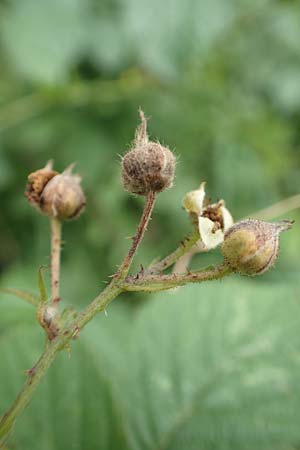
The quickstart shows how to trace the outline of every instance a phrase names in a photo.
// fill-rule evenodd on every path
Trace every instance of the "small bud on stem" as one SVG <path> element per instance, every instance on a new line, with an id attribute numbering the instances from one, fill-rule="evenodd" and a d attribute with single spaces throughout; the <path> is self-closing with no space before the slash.
<path id="1" fill-rule="evenodd" d="M 47 305 L 44 303 L 40 303 L 37 310 L 37 317 L 38 321 L 42 327 L 45 331 L 49 340 L 50 341 L 57 337 L 59 331 L 56 322 L 57 313 L 57 309 L 55 307 Z"/>

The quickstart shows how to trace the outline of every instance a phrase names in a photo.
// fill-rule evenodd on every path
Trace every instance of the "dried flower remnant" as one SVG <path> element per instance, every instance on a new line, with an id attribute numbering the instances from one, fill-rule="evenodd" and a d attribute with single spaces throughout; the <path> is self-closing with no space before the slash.
<path id="1" fill-rule="evenodd" d="M 53 170 L 53 162 L 49 160 L 45 167 L 41 169 L 39 169 L 32 173 L 28 177 L 28 181 L 24 195 L 32 205 L 40 209 L 41 196 L 45 187 L 50 180 L 58 174 L 58 172 Z"/>
<path id="2" fill-rule="evenodd" d="M 140 111 L 141 124 L 137 129 L 135 136 L 134 147 L 122 158 L 122 182 L 125 190 L 131 193 L 144 196 L 152 192 L 158 193 L 172 186 L 175 174 L 176 160 L 175 156 L 168 148 L 164 147 L 159 143 L 149 141 L 147 133 L 147 122 L 143 112 Z"/>
<path id="3" fill-rule="evenodd" d="M 281 232 L 290 229 L 293 222 L 287 220 L 275 223 L 271 223 L 259 220 L 251 219 L 247 219 L 239 222 L 232 226 L 225 235 L 225 239 L 222 248 L 222 253 L 226 264 L 233 270 L 242 274 L 251 276 L 263 274 L 273 266 L 278 256 L 279 244 L 279 236 Z"/>
<path id="4" fill-rule="evenodd" d="M 72 174 L 73 165 L 70 165 L 64 172 L 60 174 L 52 169 L 52 163 L 48 163 L 45 167 L 30 174 L 28 178 L 29 182 L 26 188 L 25 195 L 29 202 L 36 207 L 43 213 L 50 217 L 54 217 L 61 220 L 72 219 L 78 217 L 83 210 L 86 202 L 85 197 L 80 184 L 81 180 L 81 176 Z"/>
<path id="5" fill-rule="evenodd" d="M 199 188 L 186 194 L 183 201 L 183 207 L 192 217 L 197 224 L 199 231 L 200 239 L 197 245 L 198 245 L 199 249 L 209 250 L 214 248 L 221 244 L 224 240 L 224 235 L 229 228 L 233 225 L 233 219 L 228 209 L 226 208 L 224 200 L 220 200 L 219 202 L 213 204 L 209 204 L 206 198 L 205 187 L 205 182 L 202 182 Z"/>

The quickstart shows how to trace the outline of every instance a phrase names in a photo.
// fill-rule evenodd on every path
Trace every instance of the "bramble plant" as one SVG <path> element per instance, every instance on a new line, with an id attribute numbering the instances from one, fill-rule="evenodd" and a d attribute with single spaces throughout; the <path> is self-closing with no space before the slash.
<path id="1" fill-rule="evenodd" d="M 278 252 L 280 232 L 290 229 L 292 222 L 288 220 L 274 223 L 253 219 L 243 220 L 234 224 L 232 217 L 223 200 L 216 203 L 210 203 L 205 194 L 205 183 L 201 184 L 199 188 L 186 194 L 182 206 L 190 216 L 193 227 L 193 231 L 189 237 L 184 239 L 177 249 L 164 258 L 133 275 L 129 275 L 132 262 L 147 229 L 157 196 L 162 191 L 172 186 L 175 173 L 176 159 L 173 153 L 159 143 L 150 141 L 147 132 L 147 123 L 144 113 L 140 111 L 141 123 L 136 132 L 133 147 L 122 159 L 122 180 L 125 190 L 133 194 L 145 196 L 145 206 L 129 251 L 107 286 L 82 312 L 76 312 L 72 307 L 60 310 L 59 306 L 62 302 L 60 295 L 60 258 L 62 223 L 78 217 L 83 211 L 86 202 L 79 176 L 73 174 L 73 164 L 61 173 L 55 172 L 51 161 L 43 168 L 29 175 L 25 195 L 29 202 L 41 212 L 49 217 L 51 234 L 51 294 L 49 299 L 44 283 L 42 267 L 38 273 L 39 296 L 33 296 L 25 292 L 14 289 L 7 289 L 7 291 L 19 296 L 36 307 L 38 321 L 45 331 L 46 337 L 45 349 L 35 365 L 27 371 L 25 384 L 9 410 L 3 416 L 0 423 L 0 446 L 4 445 L 17 419 L 31 399 L 36 389 L 59 352 L 70 347 L 71 342 L 80 336 L 80 331 L 100 312 L 104 311 L 112 300 L 125 291 L 141 291 L 150 292 L 167 290 L 188 284 L 220 279 L 235 273 L 253 276 L 264 273 L 274 265 Z M 189 261 L 194 253 L 210 250 L 220 245 L 224 259 L 221 264 L 193 271 L 188 270 Z M 167 274 L 163 272 L 173 266 L 173 272 Z"/>

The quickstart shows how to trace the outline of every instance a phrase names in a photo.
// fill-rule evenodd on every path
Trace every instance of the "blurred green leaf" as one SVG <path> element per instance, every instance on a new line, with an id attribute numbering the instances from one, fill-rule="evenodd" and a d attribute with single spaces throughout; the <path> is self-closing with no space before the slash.
<path id="1" fill-rule="evenodd" d="M 83 35 L 82 18 L 84 14 L 83 3 L 79 0 L 54 0 L 50 2 L 46 0 L 29 0 L 25 2 L 14 0 L 5 15 L 2 31 L 3 43 L 12 60 L 13 64 L 20 75 L 30 80 L 45 83 L 61 82 L 67 79 L 68 70 L 81 52 Z"/>
<path id="2" fill-rule="evenodd" d="M 34 400 L 18 424 L 12 441 L 24 449 L 48 448 L 57 450 L 66 448 L 87 449 L 191 449 L 281 449 L 291 448 L 299 442 L 299 406 L 298 382 L 300 365 L 299 352 L 299 285 L 286 288 L 283 284 L 273 288 L 254 281 L 228 281 L 184 288 L 174 293 L 162 293 L 142 306 L 137 315 L 115 304 L 110 308 L 107 316 L 100 317 L 81 333 L 78 342 L 74 343 L 70 361 L 65 353 L 61 354 L 36 394 Z M 33 320 L 15 320 L 18 316 L 23 318 L 25 309 L 15 304 L 13 319 L 7 305 L 0 305 L 1 331 L 0 349 L 4 368 L 1 372 L 0 395 L 2 408 L 7 407 L 19 387 L 22 377 L 21 371 L 29 367 L 41 346 L 41 334 Z"/>

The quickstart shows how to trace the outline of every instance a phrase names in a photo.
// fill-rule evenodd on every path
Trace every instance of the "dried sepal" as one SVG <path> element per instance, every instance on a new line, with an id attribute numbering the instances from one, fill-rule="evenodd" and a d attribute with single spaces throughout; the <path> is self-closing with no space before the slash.
<path id="1" fill-rule="evenodd" d="M 217 203 L 211 204 L 207 201 L 205 190 L 205 182 L 202 182 L 197 190 L 191 191 L 187 193 L 183 200 L 183 207 L 192 217 L 197 224 L 199 229 L 201 249 L 208 250 L 215 248 L 223 242 L 224 238 L 224 234 L 233 224 L 233 219 L 228 209 L 226 208 L 224 200 L 221 200 Z"/>
<path id="2" fill-rule="evenodd" d="M 202 212 L 203 212 L 204 202 L 206 194 L 205 193 L 205 188 L 206 182 L 202 182 L 200 185 L 199 189 L 194 190 L 187 193 L 184 198 L 182 204 L 183 208 L 189 213 L 192 214 L 196 214 L 197 216 L 201 216 Z"/>
<path id="3" fill-rule="evenodd" d="M 25 191 L 24 195 L 33 206 L 39 208 L 41 196 L 46 185 L 52 178 L 59 173 L 53 169 L 53 165 L 52 161 L 49 161 L 44 168 L 38 170 L 28 175 L 28 182 Z"/>

